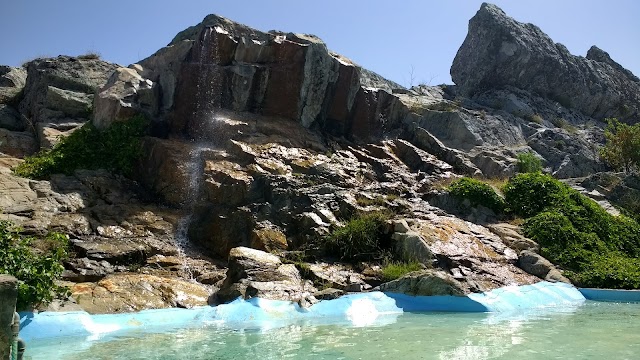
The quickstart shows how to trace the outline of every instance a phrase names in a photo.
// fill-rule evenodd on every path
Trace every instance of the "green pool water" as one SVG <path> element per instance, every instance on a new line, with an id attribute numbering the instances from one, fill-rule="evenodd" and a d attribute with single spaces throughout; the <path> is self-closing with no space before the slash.
<path id="1" fill-rule="evenodd" d="M 629 359 L 640 360 L 640 304 L 626 304 L 589 301 L 575 308 L 537 310 L 520 313 L 407 313 L 380 318 L 376 323 L 358 327 L 348 323 L 319 324 L 297 323 L 283 327 L 270 329 L 260 328 L 230 329 L 218 324 L 163 334 L 142 334 L 133 332 L 105 339 L 88 341 L 83 338 L 59 338 L 28 344 L 26 359 L 66 360 L 87 359 L 254 359 L 475 359 L 604 359 L 608 360 Z"/>

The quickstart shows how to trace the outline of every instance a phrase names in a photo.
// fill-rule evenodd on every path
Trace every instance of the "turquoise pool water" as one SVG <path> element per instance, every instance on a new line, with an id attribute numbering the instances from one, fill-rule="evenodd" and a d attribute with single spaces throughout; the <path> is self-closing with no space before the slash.
<path id="1" fill-rule="evenodd" d="M 298 321 L 279 327 L 250 326 L 242 329 L 214 323 L 197 328 L 179 330 L 160 334 L 137 333 L 133 331 L 101 338 L 73 337 L 36 340 L 28 343 L 27 359 L 59 359 L 253 359 L 475 359 L 640 359 L 640 304 L 629 304 L 588 301 L 580 305 L 505 313 L 409 313 L 384 315 L 371 322 L 357 326 L 352 322 L 319 323 Z"/>

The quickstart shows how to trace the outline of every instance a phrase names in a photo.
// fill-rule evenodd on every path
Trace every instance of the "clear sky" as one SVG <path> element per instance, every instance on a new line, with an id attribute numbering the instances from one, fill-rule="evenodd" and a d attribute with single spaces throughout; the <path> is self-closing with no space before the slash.
<path id="1" fill-rule="evenodd" d="M 314 34 L 322 38 L 330 48 L 367 68 L 404 85 L 408 85 L 413 71 L 413 83 L 451 83 L 449 70 L 455 54 L 466 36 L 468 21 L 479 8 L 482 1 L 470 0 L 313 0 L 192 0 L 0 0 L 0 64 L 17 66 L 26 61 L 40 56 L 77 55 L 91 51 L 101 54 L 103 59 L 125 65 L 146 57 L 168 43 L 176 33 L 201 21 L 206 14 L 215 13 L 264 31 L 273 29 Z M 573 54 L 584 56 L 591 45 L 596 45 L 611 54 L 612 58 L 640 76 L 640 0 L 494 0 L 493 2 L 517 20 L 536 24 L 555 41 L 565 44 Z"/>

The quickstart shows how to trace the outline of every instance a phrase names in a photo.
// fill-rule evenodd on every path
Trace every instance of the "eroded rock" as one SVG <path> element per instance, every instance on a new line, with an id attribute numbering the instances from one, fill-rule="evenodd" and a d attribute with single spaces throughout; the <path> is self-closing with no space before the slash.
<path id="1" fill-rule="evenodd" d="M 462 283 L 458 281 L 452 276 L 443 271 L 428 269 L 409 273 L 398 279 L 385 283 L 380 286 L 381 291 L 406 294 L 416 296 L 433 296 L 444 295 L 463 296 L 471 292 L 469 288 Z"/>
<path id="2" fill-rule="evenodd" d="M 95 283 L 79 283 L 71 286 L 71 295 L 82 309 L 92 314 L 133 312 L 145 309 L 158 308 L 181 307 L 188 308 L 207 305 L 211 290 L 202 285 L 177 278 L 171 278 L 140 274 L 112 274 Z"/>
<path id="3" fill-rule="evenodd" d="M 276 300 L 298 301 L 311 296 L 316 290 L 310 282 L 302 279 L 294 264 L 283 264 L 277 256 L 262 251 L 244 247 L 232 248 L 229 254 L 229 261 L 227 275 L 220 290 L 216 294 L 219 301 L 224 302 L 231 301 L 238 297 L 246 298 L 257 297 Z"/>
<path id="4" fill-rule="evenodd" d="M 451 70 L 452 78 L 463 95 L 474 95 L 483 91 L 509 85 L 536 93 L 544 94 L 567 107 L 572 107 L 580 110 L 584 114 L 595 118 L 616 117 L 623 119 L 632 119 L 638 115 L 640 100 L 640 83 L 620 66 L 595 48 L 587 58 L 571 55 L 564 45 L 554 42 L 535 25 L 520 23 L 509 17 L 495 5 L 484 3 L 469 23 L 469 32 L 454 60 Z"/>

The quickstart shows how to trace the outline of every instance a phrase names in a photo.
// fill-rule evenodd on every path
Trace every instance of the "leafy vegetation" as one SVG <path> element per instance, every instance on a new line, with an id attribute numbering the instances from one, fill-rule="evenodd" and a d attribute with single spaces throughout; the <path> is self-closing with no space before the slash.
<path id="1" fill-rule="evenodd" d="M 386 202 L 384 197 L 380 195 L 376 195 L 376 196 L 372 198 L 361 194 L 357 194 L 356 197 L 356 203 L 360 206 L 366 207 L 367 206 L 384 206 Z"/>
<path id="2" fill-rule="evenodd" d="M 403 276 L 408 273 L 415 271 L 422 270 L 422 264 L 416 261 L 409 262 L 390 262 L 383 266 L 382 269 L 383 281 L 386 282 L 394 280 L 399 278 Z"/>
<path id="3" fill-rule="evenodd" d="M 64 269 L 61 260 L 67 257 L 68 236 L 58 233 L 51 233 L 44 239 L 38 239 L 21 235 L 13 228 L 13 224 L 7 221 L 0 221 L 0 273 L 6 273 L 15 276 L 19 281 L 17 305 L 17 310 L 24 310 L 30 307 L 48 303 L 56 296 L 66 293 L 66 289 L 55 284 L 55 280 L 59 278 Z"/>
<path id="4" fill-rule="evenodd" d="M 522 173 L 542 172 L 542 163 L 540 159 L 530 152 L 525 152 L 517 155 L 517 161 L 516 165 L 517 169 L 517 172 Z"/>
<path id="5" fill-rule="evenodd" d="M 612 216 L 592 200 L 550 176 L 539 173 L 530 173 L 516 175 L 505 187 L 505 199 L 509 210 L 515 214 L 527 218 L 523 226 L 525 235 L 538 242 L 541 247 L 541 254 L 566 270 L 565 275 L 581 286 L 619 288 L 638 288 L 640 284 L 640 225 L 634 220 L 625 216 Z"/>
<path id="6" fill-rule="evenodd" d="M 508 211 L 516 215 L 526 218 L 533 216 L 543 211 L 547 208 L 560 206 L 562 202 L 566 200 L 568 189 L 565 185 L 561 183 L 549 175 L 538 173 L 526 173 L 517 175 L 508 182 L 503 189 Z"/>
<path id="7" fill-rule="evenodd" d="M 504 201 L 491 186 L 479 180 L 465 177 L 451 183 L 448 188 L 450 194 L 459 199 L 468 199 L 472 205 L 482 205 L 498 213 L 502 212 L 505 206 Z"/>
<path id="8" fill-rule="evenodd" d="M 600 154 L 603 160 L 615 169 L 630 172 L 637 171 L 640 164 L 640 123 L 633 125 L 624 124 L 614 118 L 612 119 L 607 119 L 608 124 L 605 130 L 605 136 L 606 142 L 605 146 L 601 149 Z"/>
<path id="9" fill-rule="evenodd" d="M 14 171 L 17 175 L 34 179 L 45 179 L 56 173 L 70 174 L 77 169 L 95 169 L 102 168 L 118 172 L 128 176 L 131 172 L 134 163 L 141 153 L 141 144 L 140 139 L 147 129 L 148 121 L 142 116 L 137 116 L 125 121 L 116 122 L 105 130 L 99 130 L 90 123 L 86 124 L 61 141 L 50 150 L 45 150 L 31 157 L 26 158 L 24 162 L 17 166 Z"/>
<path id="10" fill-rule="evenodd" d="M 325 238 L 328 251 L 337 255 L 343 260 L 368 260 L 373 259 L 380 254 L 387 246 L 383 240 L 384 232 L 389 216 L 385 213 L 377 212 L 375 213 L 357 215 L 347 222 L 345 226 L 336 229 Z"/>

